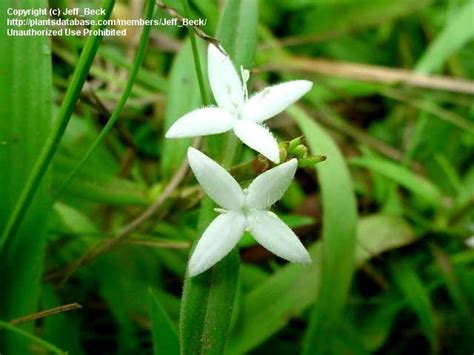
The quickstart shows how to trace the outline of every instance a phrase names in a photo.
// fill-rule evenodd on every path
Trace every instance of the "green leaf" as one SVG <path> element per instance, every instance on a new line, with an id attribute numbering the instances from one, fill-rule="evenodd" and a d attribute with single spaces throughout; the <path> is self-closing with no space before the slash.
<path id="1" fill-rule="evenodd" d="M 68 89 L 51 131 L 34 165 L 33 169 L 29 174 L 25 184 L 15 204 L 0 238 L 0 248 L 3 248 L 8 239 L 16 234 L 29 207 L 57 150 L 58 145 L 64 133 L 82 89 L 92 63 L 101 41 L 101 36 L 91 36 L 88 39 L 79 59 Z M 104 11 L 104 15 L 99 17 L 99 20 L 105 20 L 109 18 L 116 0 L 103 0 L 101 7 Z M 50 53 L 49 49 L 43 45 L 38 50 L 42 53 Z M 20 52 L 20 56 L 27 60 L 33 65 L 34 63 L 30 58 L 23 56 L 24 52 Z M 103 24 L 92 29 L 102 29 L 106 26 Z M 6 17 L 6 9 L 2 14 Z M 17 54 L 14 59 L 17 60 L 19 56 Z M 18 79 L 16 76 L 15 81 L 15 86 Z M 13 53 L 10 51 L 6 52 L 2 51 L 4 53 Z M 8 71 L 10 66 L 5 66 Z M 35 75 L 31 75 L 32 80 Z M 36 90 L 33 94 L 37 95 Z"/>
<path id="2" fill-rule="evenodd" d="M 407 242 L 411 242 L 415 240 L 414 234 L 409 225 L 401 218 L 388 215 L 374 215 L 372 216 L 366 217 L 357 225 L 358 247 L 356 250 L 356 260 L 366 260 L 374 255 L 378 254 L 380 250 L 387 250 L 394 249 Z"/>
<path id="3" fill-rule="evenodd" d="M 323 211 L 322 254 L 323 261 L 321 265 L 321 282 L 318 292 L 318 301 L 312 311 L 309 327 L 305 339 L 304 354 L 327 354 L 337 334 L 335 330 L 343 320 L 343 311 L 352 277 L 354 267 L 353 262 L 356 234 L 357 212 L 355 198 L 353 193 L 352 182 L 347 166 L 341 153 L 331 137 L 303 111 L 293 106 L 289 111 L 300 127 L 306 138 L 313 154 L 324 154 L 329 158 L 324 164 L 320 164 L 316 170 L 321 187 Z"/>
<path id="4" fill-rule="evenodd" d="M 409 307 L 414 311 L 419 319 L 423 331 L 431 345 L 433 353 L 437 353 L 439 346 L 436 333 L 436 320 L 434 310 L 427 290 L 418 276 L 406 263 L 400 262 L 391 264 L 391 271 L 396 284 L 408 303 Z"/>
<path id="5" fill-rule="evenodd" d="M 283 5 L 289 8 L 298 9 L 305 12 L 303 18 L 299 25 L 301 29 L 311 29 L 311 33 L 304 37 L 307 37 L 314 38 L 314 41 L 336 38 L 377 24 L 381 24 L 405 15 L 414 13 L 430 4 L 431 0 L 422 0 L 418 1 L 406 0 L 401 0 L 395 1 L 385 0 L 344 1 L 338 0 L 334 1 L 294 0 L 285 0 Z M 301 34 L 297 37 L 303 37 Z"/>
<path id="6" fill-rule="evenodd" d="M 390 335 L 392 328 L 400 311 L 404 304 L 396 299 L 388 297 L 382 301 L 383 307 L 377 304 L 371 308 L 373 309 L 365 307 L 353 316 L 350 323 L 360 340 L 364 345 L 364 348 L 371 352 L 374 352 L 382 346 Z"/>
<path id="7" fill-rule="evenodd" d="M 0 320 L 0 329 L 4 328 L 9 331 L 18 335 L 19 335 L 19 339 L 23 338 L 27 338 L 31 341 L 36 343 L 46 350 L 48 350 L 56 354 L 65 355 L 68 353 L 58 348 L 54 345 L 16 326 L 10 324 L 6 322 Z M 20 354 L 25 354 L 29 352 L 25 352 L 23 353 L 17 353 Z"/>
<path id="8" fill-rule="evenodd" d="M 75 179 L 65 186 L 64 195 L 83 198 L 94 202 L 105 203 L 113 205 L 148 205 L 149 199 L 147 196 L 145 187 L 124 179 L 112 175 L 103 170 L 105 169 L 100 170 L 87 162 L 78 172 Z M 57 186 L 65 181 L 67 175 L 76 165 L 76 161 L 69 158 L 62 154 L 58 154 L 54 164 L 53 175 L 53 186 Z"/>
<path id="9" fill-rule="evenodd" d="M 426 179 L 417 175 L 416 175 L 400 164 L 394 163 L 384 158 L 370 157 L 362 157 L 360 158 L 352 158 L 350 161 L 351 165 L 362 167 L 364 167 L 372 171 L 382 175 L 396 182 L 410 191 L 414 194 L 423 198 L 432 205 L 436 206 L 440 204 L 441 194 L 439 190 L 433 183 Z"/>
<path id="10" fill-rule="evenodd" d="M 237 69 L 241 66 L 248 68 L 252 68 L 256 50 L 257 41 L 256 28 L 257 30 L 258 9 L 258 1 L 250 0 L 226 0 L 218 28 L 219 39 L 222 45 L 232 59 Z"/>
<path id="11" fill-rule="evenodd" d="M 473 24 L 474 8 L 474 1 L 467 1 L 466 4 L 450 17 L 446 26 L 430 45 L 416 65 L 415 70 L 420 73 L 430 73 L 439 72 L 447 59 L 460 49 L 469 41 L 474 37 L 474 28 Z"/>
<path id="12" fill-rule="evenodd" d="M 152 321 L 152 331 L 154 355 L 179 355 L 180 351 L 179 346 L 178 336 L 173 324 L 159 300 L 154 293 L 150 289 L 150 317 Z"/>
<path id="13" fill-rule="evenodd" d="M 169 81 L 169 87 L 167 95 L 165 118 L 165 124 L 164 128 L 166 132 L 173 123 L 183 115 L 199 107 L 201 100 L 196 73 L 193 63 L 193 57 L 191 45 L 189 41 L 187 41 L 175 58 L 171 70 Z M 185 156 L 187 148 L 190 145 L 191 139 L 164 139 L 162 148 L 161 163 L 161 173 L 164 179 L 169 179 L 178 168 L 183 160 Z M 203 49 L 200 53 L 204 53 Z"/>
<path id="14" fill-rule="evenodd" d="M 241 326 L 235 329 L 228 345 L 228 353 L 234 355 L 245 353 L 250 351 L 276 333 L 286 325 L 292 317 L 298 316 L 318 299 L 317 291 L 321 283 L 321 270 L 323 252 L 321 242 L 317 242 L 309 249 L 314 263 L 308 266 L 289 264 L 263 281 L 262 281 L 246 295 L 243 302 L 240 322 Z M 355 266 L 360 266 L 368 260 L 384 252 L 410 243 L 414 241 L 413 233 L 408 224 L 402 218 L 380 215 L 360 218 L 357 227 L 357 246 L 355 252 Z"/>
<path id="15" fill-rule="evenodd" d="M 81 342 L 80 335 L 81 335 L 79 317 L 75 317 L 75 312 L 80 313 L 80 309 L 70 312 L 74 314 L 64 313 L 60 313 L 43 319 L 43 335 L 44 339 L 62 348 L 67 349 L 70 354 L 84 355 L 84 352 L 81 346 Z M 42 291 L 42 302 L 43 309 L 49 309 L 60 306 L 62 305 L 61 301 L 52 286 L 48 285 L 44 285 Z"/>
<path id="16" fill-rule="evenodd" d="M 0 235 L 7 227 L 8 219 L 18 200 L 21 192 L 34 165 L 50 129 L 52 104 L 51 43 L 48 37 L 11 37 L 6 35 L 7 8 L 18 8 L 19 2 L 12 0 L 0 1 L 0 167 Z M 48 211 L 50 204 L 48 193 L 50 182 L 50 175 L 46 174 L 38 188 L 38 193 L 15 236 L 10 239 L 10 248 L 0 250 L 0 319 L 8 320 L 34 313 L 37 309 L 44 258 L 48 224 Z M 0 335 L 1 352 L 16 355 L 26 354 L 31 341 L 28 337 L 21 336 L 18 332 L 8 332 L 2 331 Z M 47 0 L 26 0 L 21 5 L 26 8 L 47 8 Z M 33 323 L 22 325 L 15 329 L 25 330 L 29 334 L 33 328 Z"/>
<path id="17" fill-rule="evenodd" d="M 122 94 L 109 119 L 98 136 L 96 138 L 93 143 L 79 162 L 68 175 L 65 180 L 60 186 L 58 194 L 60 194 L 68 183 L 74 178 L 82 167 L 105 138 L 107 134 L 111 131 L 119 117 L 122 110 L 126 103 L 128 98 L 130 95 L 138 73 L 143 61 L 145 54 L 151 27 L 150 25 L 143 27 L 142 33 L 138 45 L 134 61 L 130 71 L 129 77 L 126 83 Z M 154 0 L 148 0 L 145 12 L 145 21 L 151 21 L 154 11 Z"/>

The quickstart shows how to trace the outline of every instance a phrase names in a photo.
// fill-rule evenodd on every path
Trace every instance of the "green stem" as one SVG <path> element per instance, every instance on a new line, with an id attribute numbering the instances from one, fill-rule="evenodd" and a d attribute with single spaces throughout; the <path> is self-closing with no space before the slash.
<path id="1" fill-rule="evenodd" d="M 193 52 L 193 56 L 196 69 L 196 72 L 200 90 L 203 105 L 209 105 L 210 101 L 207 95 L 207 92 L 205 88 L 205 83 L 201 65 L 200 63 L 200 59 L 197 44 L 196 37 L 194 31 L 192 27 L 188 27 L 189 34 Z M 190 19 L 190 10 L 188 0 L 182 0 L 186 17 Z"/>
<path id="2" fill-rule="evenodd" d="M 44 347 L 46 349 L 54 353 L 58 354 L 63 355 L 67 354 L 67 352 L 60 349 L 54 345 L 28 332 L 20 328 L 10 324 L 8 322 L 2 321 L 0 319 L 0 328 L 4 328 L 8 330 L 16 333 L 30 339 Z"/>
<path id="3" fill-rule="evenodd" d="M 31 173 L 9 218 L 5 229 L 0 240 L 0 249 L 4 246 L 8 239 L 16 233 L 39 186 L 43 177 L 57 150 L 60 141 L 64 133 L 71 116 L 92 63 L 101 41 L 102 36 L 93 36 L 88 39 L 79 60 L 70 85 L 67 91 L 62 105 L 52 127 L 52 131 L 47 140 Z M 103 0 L 101 7 L 105 9 L 105 15 L 100 18 L 102 20 L 109 19 L 116 0 Z M 95 29 L 103 29 L 104 26 L 99 26 Z"/>
<path id="4" fill-rule="evenodd" d="M 63 182 L 57 193 L 56 198 L 58 198 L 64 190 L 67 185 L 77 174 L 81 168 L 104 139 L 106 135 L 110 132 L 118 119 L 122 110 L 130 95 L 138 73 L 143 61 L 145 54 L 151 27 L 152 26 L 144 26 L 141 36 L 139 44 L 131 70 L 130 75 L 122 95 L 109 119 L 107 123 L 85 155 Z M 146 19 L 149 20 L 152 18 L 154 11 L 154 0 L 147 0 Z"/>
<path id="5" fill-rule="evenodd" d="M 230 132 L 230 133 L 227 138 L 226 145 L 222 161 L 222 165 L 226 168 L 230 168 L 232 165 L 236 155 L 238 144 L 238 140 L 236 136 L 233 132 Z"/>

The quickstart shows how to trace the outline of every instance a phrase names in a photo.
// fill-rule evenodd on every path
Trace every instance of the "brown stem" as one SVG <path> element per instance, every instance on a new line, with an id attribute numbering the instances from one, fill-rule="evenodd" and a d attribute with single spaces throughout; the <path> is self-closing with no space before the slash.
<path id="1" fill-rule="evenodd" d="M 42 318 L 51 316 L 56 314 L 73 310 L 82 308 L 81 304 L 76 303 L 72 303 L 53 308 L 26 316 L 15 319 L 10 321 L 10 324 L 14 325 L 31 321 Z"/>

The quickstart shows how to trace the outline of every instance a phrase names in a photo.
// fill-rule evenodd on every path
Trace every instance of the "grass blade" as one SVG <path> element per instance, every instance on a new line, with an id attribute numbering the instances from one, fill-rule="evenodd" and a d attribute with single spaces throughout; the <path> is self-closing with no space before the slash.
<path id="1" fill-rule="evenodd" d="M 241 318 L 241 326 L 236 329 L 228 345 L 228 354 L 236 355 L 249 352 L 275 334 L 287 324 L 292 316 L 296 316 L 300 314 L 317 300 L 317 291 L 321 283 L 322 249 L 322 243 L 318 242 L 309 249 L 314 262 L 310 266 L 304 267 L 293 264 L 288 264 L 270 277 L 261 282 L 245 296 L 242 307 Z M 409 225 L 402 218 L 382 215 L 373 215 L 359 219 L 357 226 L 357 246 L 355 252 L 355 266 L 360 266 L 368 260 L 386 251 L 400 247 L 414 241 L 413 233 Z"/>
<path id="2" fill-rule="evenodd" d="M 178 336 L 171 321 L 161 303 L 150 289 L 150 314 L 152 322 L 153 345 L 154 351 L 154 355 L 179 355 L 180 350 L 179 345 Z"/>
<path id="3" fill-rule="evenodd" d="M 35 164 L 33 169 L 29 175 L 26 183 L 10 216 L 0 239 L 0 250 L 5 244 L 10 237 L 15 235 L 30 204 L 52 159 L 55 154 L 60 140 L 66 128 L 80 94 L 81 90 L 101 41 L 101 36 L 91 36 L 88 39 L 79 59 L 70 84 L 63 102 L 56 118 L 50 134 Z M 105 15 L 100 17 L 100 20 L 109 19 L 116 0 L 103 0 L 101 8 L 105 9 Z M 100 26 L 96 29 L 101 29 L 105 26 Z"/>
<path id="4" fill-rule="evenodd" d="M 133 65 L 130 71 L 129 77 L 125 86 L 123 93 L 113 111 L 109 120 L 84 156 L 67 177 L 58 190 L 57 196 L 61 195 L 62 192 L 66 186 L 76 175 L 105 137 L 112 129 L 118 119 L 123 108 L 124 107 L 131 92 L 144 58 L 149 36 L 152 27 L 151 26 L 144 26 L 138 45 Z M 145 17 L 147 21 L 151 21 L 154 11 L 154 0 L 148 0 L 145 12 Z"/>
<path id="5" fill-rule="evenodd" d="M 50 126 L 52 102 L 51 43 L 47 37 L 8 37 L 6 32 L 7 8 L 18 8 L 18 2 L 13 0 L 0 1 L 0 19 L 2 24 L 0 31 L 0 165 L 0 231 L 4 230 L 9 216 L 16 203 L 30 171 L 38 158 L 38 153 L 47 137 Z M 12 241 L 10 251 L 0 250 L 0 319 L 9 320 L 29 314 L 35 313 L 39 297 L 41 276 L 43 270 L 49 203 L 47 192 L 50 184 L 50 175 L 46 174 L 28 213 L 16 236 Z M 32 338 L 25 337 L 23 333 L 30 334 L 34 325 L 30 323 L 0 334 L 0 352 L 16 355 L 26 354 Z M 47 8 L 47 0 L 29 0 L 22 2 L 22 6 L 30 8 Z"/>
<path id="6" fill-rule="evenodd" d="M 330 136 L 300 109 L 293 107 L 290 112 L 302 130 L 314 154 L 325 154 L 329 159 L 316 170 L 322 190 L 323 218 L 323 236 L 321 274 L 321 281 L 318 293 L 318 301 L 312 311 L 310 323 L 306 334 L 304 354 L 327 354 L 331 348 L 337 334 L 336 330 L 342 320 L 342 314 L 350 284 L 354 267 L 353 262 L 356 234 L 357 212 L 355 199 L 352 189 L 352 181 L 344 159 L 338 148 Z M 339 223 L 342 219 L 345 223 Z"/>
<path id="7" fill-rule="evenodd" d="M 226 50 L 238 69 L 241 65 L 245 68 L 252 67 L 256 51 L 257 39 L 256 33 L 258 13 L 258 1 L 248 0 L 226 0 L 218 30 L 220 40 L 222 45 Z"/>
<path id="8" fill-rule="evenodd" d="M 470 40 L 474 37 L 474 26 L 472 25 L 474 13 L 474 1 L 467 1 L 465 5 L 461 8 L 452 16 L 444 29 L 430 45 L 416 65 L 415 70 L 420 73 L 430 73 L 440 71 L 446 60 Z"/>
<path id="9" fill-rule="evenodd" d="M 437 353 L 439 345 L 437 341 L 436 330 L 436 322 L 434 309 L 431 303 L 428 291 L 418 276 L 406 263 L 399 262 L 391 266 L 392 275 L 396 284 L 408 303 L 408 305 L 416 314 L 421 324 L 422 329 L 427 339 L 429 340 L 433 353 Z"/>
<path id="10" fill-rule="evenodd" d="M 382 158 L 370 157 L 363 157 L 361 158 L 354 158 L 350 160 L 351 165 L 363 167 L 380 174 L 396 182 L 410 191 L 415 194 L 418 195 L 426 200 L 434 206 L 438 205 L 441 198 L 441 194 L 438 188 L 428 180 L 416 175 L 403 166 Z"/>
<path id="11" fill-rule="evenodd" d="M 56 354 L 64 355 L 68 353 L 58 348 L 52 344 L 34 335 L 27 332 L 20 328 L 3 321 L 0 321 L 0 328 L 4 328 L 10 331 L 20 335 L 20 336 L 25 337 L 37 343 L 43 347 L 43 348 L 48 350 Z"/>
<path id="12" fill-rule="evenodd" d="M 169 87 L 166 100 L 165 123 L 165 132 L 179 118 L 186 113 L 198 107 L 201 102 L 199 92 L 199 87 L 195 69 L 192 64 L 193 60 L 191 45 L 188 41 L 181 49 L 175 58 L 172 67 L 169 80 Z M 164 179 L 169 179 L 178 168 L 185 157 L 186 150 L 190 143 L 191 139 L 184 139 L 172 140 L 164 139 L 162 147 L 161 174 Z"/>

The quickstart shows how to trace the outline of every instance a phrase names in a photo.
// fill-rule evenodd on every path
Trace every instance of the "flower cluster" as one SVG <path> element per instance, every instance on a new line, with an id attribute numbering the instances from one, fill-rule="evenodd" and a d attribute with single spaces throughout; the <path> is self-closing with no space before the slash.
<path id="1" fill-rule="evenodd" d="M 241 238 L 245 230 L 249 231 L 260 244 L 278 256 L 292 262 L 303 263 L 311 262 L 310 256 L 298 238 L 289 227 L 268 209 L 283 196 L 294 176 L 299 162 L 294 158 L 267 171 L 257 177 L 246 189 L 242 190 L 237 181 L 221 166 L 201 152 L 193 148 L 188 148 L 188 159 L 190 166 L 202 188 L 221 208 L 215 210 L 221 213 L 205 230 L 193 252 L 189 262 L 188 271 L 191 277 L 202 273 L 218 262 L 232 250 Z M 249 72 L 241 67 L 239 75 L 232 62 L 222 49 L 211 44 L 208 48 L 208 73 L 211 89 L 217 105 L 198 109 L 184 115 L 175 122 L 166 133 L 166 138 L 181 138 L 217 134 L 232 130 L 241 141 L 276 164 L 280 163 L 280 154 L 277 141 L 262 123 L 281 112 L 300 98 L 311 89 L 312 83 L 305 80 L 296 80 L 268 87 L 249 98 L 247 88 Z"/>

